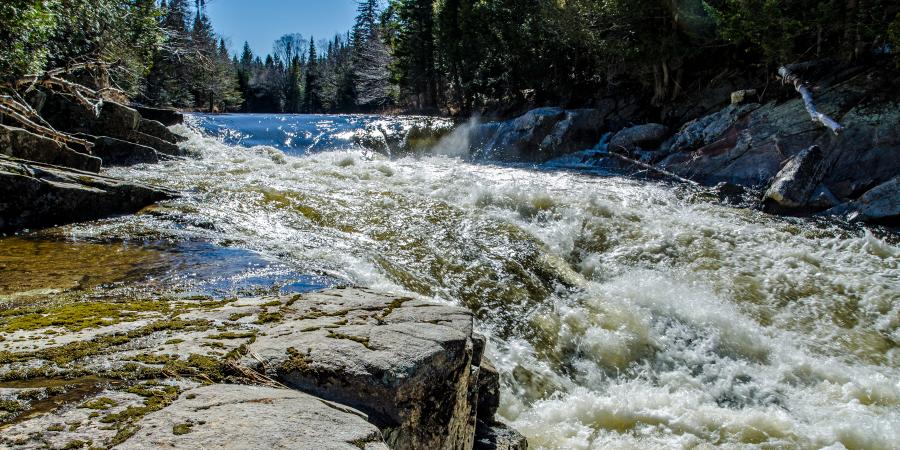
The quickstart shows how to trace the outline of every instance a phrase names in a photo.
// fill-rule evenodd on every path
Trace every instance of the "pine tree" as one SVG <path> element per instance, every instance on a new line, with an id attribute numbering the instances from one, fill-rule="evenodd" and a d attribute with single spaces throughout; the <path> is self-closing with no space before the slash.
<path id="1" fill-rule="evenodd" d="M 319 63 L 314 40 L 312 37 L 309 44 L 309 54 L 307 62 L 306 71 L 304 106 L 304 112 L 311 114 L 315 114 L 321 112 L 322 105 L 320 76 L 319 69 Z"/>
<path id="2" fill-rule="evenodd" d="M 352 94 L 355 98 L 355 104 L 360 107 L 369 108 L 383 106 L 390 102 L 392 91 L 389 68 L 392 62 L 390 51 L 383 41 L 378 12 L 378 0 L 358 0 L 358 13 L 353 32 L 353 68 L 350 81 L 352 88 Z"/>

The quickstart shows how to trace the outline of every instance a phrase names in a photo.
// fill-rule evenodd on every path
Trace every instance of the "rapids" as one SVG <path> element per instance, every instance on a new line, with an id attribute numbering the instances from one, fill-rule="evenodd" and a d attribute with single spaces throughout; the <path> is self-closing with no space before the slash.
<path id="1" fill-rule="evenodd" d="M 65 227 L 69 239 L 196 242 L 249 252 L 296 273 L 317 277 L 325 284 L 354 284 L 468 306 L 476 313 L 479 329 L 490 337 L 488 353 L 502 373 L 503 395 L 500 416 L 528 436 L 533 448 L 847 448 L 896 449 L 900 439 L 900 251 L 895 237 L 831 223 L 771 217 L 755 211 L 718 205 L 700 190 L 573 169 L 563 160 L 536 167 L 475 163 L 443 154 L 391 159 L 353 146 L 353 137 L 365 124 L 390 118 L 351 116 L 233 116 L 194 116 L 182 130 L 197 158 L 110 170 L 111 175 L 158 184 L 182 191 L 184 196 L 139 215 Z"/>

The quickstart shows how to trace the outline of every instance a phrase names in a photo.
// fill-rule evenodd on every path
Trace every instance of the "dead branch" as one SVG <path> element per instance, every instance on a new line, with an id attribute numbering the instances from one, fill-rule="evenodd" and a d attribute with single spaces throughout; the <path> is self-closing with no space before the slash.
<path id="1" fill-rule="evenodd" d="M 673 173 L 646 163 L 633 159 L 618 152 L 610 150 L 606 152 L 606 155 L 611 156 L 631 164 L 667 177 L 679 182 L 696 186 L 700 186 L 697 182 L 682 177 Z"/>
<path id="2" fill-rule="evenodd" d="M 226 363 L 226 364 L 229 369 L 257 385 L 275 388 L 280 388 L 285 389 L 287 386 L 269 377 L 247 367 L 233 360 Z"/>
<path id="3" fill-rule="evenodd" d="M 828 128 L 837 135 L 843 131 L 844 127 L 833 119 L 826 115 L 818 111 L 813 100 L 812 94 L 803 81 L 786 66 L 783 66 L 778 69 L 778 74 L 784 83 L 789 83 L 793 85 L 795 89 L 801 96 L 805 107 L 813 122 L 817 122 Z"/>
<path id="4" fill-rule="evenodd" d="M 60 142 L 75 144 L 83 147 L 89 150 L 95 145 L 92 142 L 74 137 L 64 133 L 57 131 L 51 127 L 39 124 L 27 116 L 29 115 L 22 112 L 24 107 L 17 102 L 8 100 L 5 96 L 0 99 L 0 114 L 6 115 L 18 122 L 25 128 L 42 136 L 53 139 Z"/>

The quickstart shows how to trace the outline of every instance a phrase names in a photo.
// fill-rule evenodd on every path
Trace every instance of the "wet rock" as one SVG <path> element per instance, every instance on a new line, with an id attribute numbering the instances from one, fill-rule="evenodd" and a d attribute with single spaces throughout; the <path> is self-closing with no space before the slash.
<path id="1" fill-rule="evenodd" d="M 566 112 L 560 108 L 540 108 L 531 111 L 513 120 L 501 123 L 489 148 L 483 154 L 490 158 L 507 161 L 531 161 L 539 151 L 541 143 L 554 129 L 558 123 L 566 117 Z"/>
<path id="2" fill-rule="evenodd" d="M 160 122 L 147 119 L 141 119 L 137 131 L 157 138 L 164 141 L 174 144 L 178 144 L 187 140 L 188 139 L 173 132 Z"/>
<path id="3" fill-rule="evenodd" d="M 11 157 L 92 172 L 99 172 L 101 165 L 101 160 L 94 156 L 77 152 L 73 150 L 64 144 L 48 138 L 43 137 L 20 128 L 0 125 L 0 153 Z"/>
<path id="4" fill-rule="evenodd" d="M 185 152 L 177 145 L 159 138 L 144 133 L 139 131 L 131 131 L 125 135 L 122 139 L 128 141 L 144 146 L 149 147 L 160 153 L 172 156 L 184 156 Z"/>
<path id="5" fill-rule="evenodd" d="M 599 142 L 604 131 L 605 115 L 599 110 L 591 109 L 567 110 L 565 116 L 561 121 L 557 122 L 549 133 L 541 142 L 538 147 L 537 152 L 532 158 L 533 161 L 540 162 L 559 157 L 571 153 L 592 148 Z"/>
<path id="6" fill-rule="evenodd" d="M 354 135 L 354 143 L 371 150 L 390 156 L 401 156 L 411 154 L 420 154 L 426 152 L 436 145 L 441 139 L 453 130 L 453 122 L 447 119 L 434 117 L 417 117 L 412 116 L 399 119 L 389 120 L 381 120 L 370 123 L 361 131 Z"/>
<path id="7" fill-rule="evenodd" d="M 792 157 L 776 176 L 773 182 L 764 195 L 764 205 L 767 210 L 776 211 L 783 211 L 800 210 L 806 207 L 807 203 L 815 189 L 819 185 L 823 175 L 823 154 L 819 146 L 813 146 Z"/>
<path id="8" fill-rule="evenodd" d="M 142 119 L 139 113 L 134 109 L 118 103 L 110 101 L 104 101 L 101 105 L 99 113 L 96 119 L 92 121 L 89 132 L 90 134 L 117 137 L 127 136 L 132 131 L 137 130 Z"/>
<path id="9" fill-rule="evenodd" d="M 23 228 L 49 226 L 99 218 L 117 214 L 132 213 L 152 203 L 173 197 L 174 193 L 138 183 L 132 183 L 101 176 L 91 173 L 26 162 L 0 157 L 0 231 L 7 232 Z"/>
<path id="10" fill-rule="evenodd" d="M 900 175 L 895 177 L 865 193 L 858 199 L 825 211 L 824 215 L 841 216 L 853 222 L 861 221 L 895 226 L 900 225 Z"/>
<path id="11" fill-rule="evenodd" d="M 116 449 L 146 449 L 169 448 L 175 449 L 228 448 L 235 447 L 269 449 L 281 448 L 308 449 L 387 450 L 379 430 L 365 419 L 363 414 L 350 408 L 338 405 L 292 390 L 250 386 L 216 384 L 186 391 L 172 404 L 166 408 L 148 415 L 138 422 L 139 431 Z"/>
<path id="12" fill-rule="evenodd" d="M 618 132 L 610 139 L 609 148 L 616 150 L 624 150 L 630 152 L 639 149 L 654 149 L 658 147 L 665 138 L 668 132 L 668 128 L 664 125 L 651 123 L 632 127 L 624 129 Z"/>
<path id="13" fill-rule="evenodd" d="M 430 448 L 471 449 L 474 435 L 476 407 L 470 394 L 474 391 L 473 366 L 472 315 L 465 309 L 432 304 L 360 289 L 347 289 L 307 295 L 293 304 L 284 321 L 259 336 L 249 349 L 254 358 L 245 358 L 244 362 L 296 389 L 362 410 L 384 433 L 386 442 L 393 448 Z"/>
<path id="14" fill-rule="evenodd" d="M 108 167 L 115 166 L 126 166 L 145 163 L 155 163 L 159 162 L 159 157 L 157 153 L 153 148 L 117 139 L 102 136 L 94 139 L 94 144 L 93 151 L 96 156 L 102 159 L 104 165 Z"/>
<path id="15" fill-rule="evenodd" d="M 823 211 L 839 205 L 842 202 L 823 184 L 816 187 L 807 203 L 807 207 L 811 210 L 816 211 Z"/>
<path id="16" fill-rule="evenodd" d="M 499 373 L 489 359 L 485 358 L 481 360 L 479 368 L 477 385 L 478 389 L 478 412 L 477 417 L 483 420 L 493 420 L 499 407 L 500 401 L 500 377 Z"/>
<path id="17" fill-rule="evenodd" d="M 527 440 L 522 434 L 510 427 L 500 422 L 496 422 L 478 421 L 474 450 L 526 450 L 529 448 Z"/>
<path id="18" fill-rule="evenodd" d="M 723 182 L 715 186 L 714 190 L 720 202 L 737 205 L 742 203 L 747 193 L 747 189 L 742 186 L 730 183 Z"/>
<path id="19" fill-rule="evenodd" d="M 184 115 L 175 109 L 167 108 L 156 108 L 141 106 L 133 106 L 143 118 L 150 120 L 159 122 L 167 127 L 184 123 Z"/>

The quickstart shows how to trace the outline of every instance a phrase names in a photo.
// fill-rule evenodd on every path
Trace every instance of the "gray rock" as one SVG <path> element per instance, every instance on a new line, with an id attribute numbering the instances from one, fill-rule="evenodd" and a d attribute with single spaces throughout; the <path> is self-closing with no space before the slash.
<path id="1" fill-rule="evenodd" d="M 167 127 L 177 125 L 184 122 L 184 115 L 176 110 L 168 108 L 156 108 L 140 106 L 133 106 L 143 118 L 159 122 Z"/>
<path id="2" fill-rule="evenodd" d="M 535 155 L 539 153 L 542 142 L 566 116 L 566 112 L 560 108 L 539 108 L 530 111 L 523 115 L 513 120 L 501 123 L 493 140 L 490 147 L 483 154 L 489 158 L 507 161 L 532 161 Z"/>
<path id="3" fill-rule="evenodd" d="M 160 122 L 147 119 L 141 119 L 137 131 L 157 138 L 170 143 L 177 144 L 187 140 L 188 139 L 173 132 Z"/>
<path id="4" fill-rule="evenodd" d="M 886 224 L 892 226 L 900 226 L 900 175 L 895 177 L 863 194 L 859 199 L 836 207 L 826 211 L 824 215 L 843 216 L 854 222 L 859 221 Z"/>
<path id="5" fill-rule="evenodd" d="M 20 128 L 0 125 L 0 154 L 31 161 L 92 172 L 99 172 L 101 165 L 101 160 L 94 156 L 76 152 L 64 144 L 48 138 L 43 137 Z"/>
<path id="6" fill-rule="evenodd" d="M 816 187 L 807 203 L 807 207 L 811 210 L 816 211 L 823 211 L 839 205 L 842 202 L 823 184 Z"/>
<path id="7" fill-rule="evenodd" d="M 815 189 L 819 184 L 824 174 L 823 159 L 823 154 L 819 146 L 813 146 L 792 157 L 776 176 L 773 182 L 764 195 L 764 202 L 766 209 L 783 211 L 798 210 L 805 208 Z"/>
<path id="8" fill-rule="evenodd" d="M 154 149 L 155 150 L 160 153 L 172 156 L 182 156 L 186 153 L 177 145 L 159 138 L 144 133 L 139 131 L 131 131 L 122 136 L 111 136 L 118 138 Z"/>
<path id="9" fill-rule="evenodd" d="M 393 448 L 469 449 L 473 443 L 476 408 L 471 395 L 474 391 L 473 367 L 472 314 L 466 309 L 432 304 L 360 289 L 346 289 L 306 295 L 292 304 L 293 311 L 285 315 L 285 320 L 261 336 L 249 347 L 253 358 L 245 358 L 245 363 L 269 374 L 287 385 L 323 398 L 345 404 L 363 411 L 384 431 L 386 442 Z"/>
<path id="10" fill-rule="evenodd" d="M 99 218 L 117 214 L 131 213 L 158 201 L 174 197 L 174 193 L 138 183 L 131 183 L 90 173 L 12 159 L 0 155 L 0 231 L 5 232 L 26 228 L 56 225 Z"/>
<path id="11" fill-rule="evenodd" d="M 160 160 L 157 153 L 153 148 L 113 138 L 100 136 L 94 140 L 95 145 L 93 149 L 94 154 L 103 160 L 104 166 L 126 166 L 144 163 L 156 163 Z"/>
<path id="12" fill-rule="evenodd" d="M 739 106 L 731 105 L 721 110 L 703 117 L 695 119 L 683 125 L 680 130 L 663 145 L 661 149 L 666 152 L 670 153 L 696 150 L 703 146 L 711 144 L 719 139 L 729 127 L 733 126 L 739 119 L 751 111 L 758 108 L 758 103 Z"/>
<path id="13" fill-rule="evenodd" d="M 485 358 L 481 360 L 478 375 L 478 408 L 477 415 L 480 420 L 493 420 L 499 407 L 500 401 L 500 377 L 499 373 L 489 359 Z"/>
<path id="14" fill-rule="evenodd" d="M 538 147 L 537 152 L 531 159 L 536 162 L 540 162 L 559 157 L 571 153 L 592 148 L 599 142 L 605 129 L 606 115 L 599 110 L 593 109 L 567 110 L 564 118 L 556 124 L 550 132 L 541 142 Z"/>
<path id="15" fill-rule="evenodd" d="M 371 150 L 390 156 L 399 156 L 424 153 L 436 145 L 445 136 L 453 130 L 453 122 L 445 118 L 409 116 L 401 120 L 377 121 L 367 124 L 365 128 L 354 135 L 354 143 Z"/>
<path id="16" fill-rule="evenodd" d="M 662 124 L 647 124 L 630 127 L 617 132 L 610 140 L 609 145 L 609 149 L 620 150 L 633 151 L 637 149 L 653 149 L 659 146 L 665 138 L 669 129 Z"/>
<path id="17" fill-rule="evenodd" d="M 500 422 L 494 422 L 478 421 L 474 450 L 527 450 L 529 447 L 527 440 L 522 434 L 510 427 Z"/>
<path id="18" fill-rule="evenodd" d="M 104 101 L 101 106 L 98 117 L 92 121 L 90 128 L 90 134 L 117 137 L 127 136 L 128 133 L 138 129 L 141 119 L 140 114 L 134 109 L 124 105 L 111 101 Z"/>
<path id="19" fill-rule="evenodd" d="M 297 391 L 262 387 L 218 384 L 186 391 L 180 398 L 167 408 L 147 415 L 138 424 L 140 431 L 115 449 L 168 449 L 308 449 L 387 450 L 379 430 L 366 421 L 363 414 L 350 408 L 333 404 Z"/>

